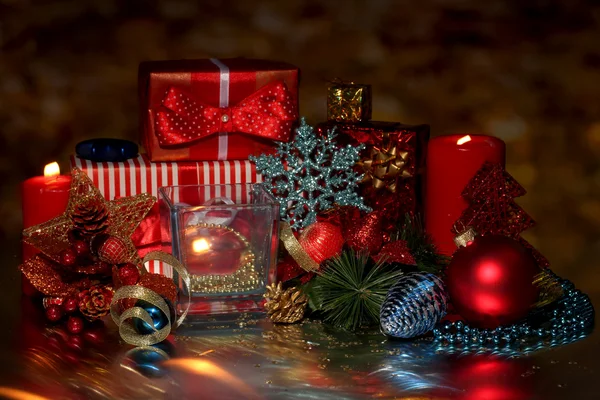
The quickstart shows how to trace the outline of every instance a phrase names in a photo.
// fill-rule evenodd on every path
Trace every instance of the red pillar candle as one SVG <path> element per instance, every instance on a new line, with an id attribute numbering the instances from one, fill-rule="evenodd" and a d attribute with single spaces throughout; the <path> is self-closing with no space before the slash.
<path id="1" fill-rule="evenodd" d="M 43 223 L 64 213 L 66 209 L 69 198 L 69 192 L 71 184 L 71 176 L 60 175 L 59 165 L 55 162 L 47 165 L 44 169 L 44 176 L 33 177 L 23 182 L 22 187 L 22 203 L 23 227 L 26 228 Z M 24 261 L 37 253 L 33 247 L 23 243 L 22 253 Z M 28 295 L 32 295 L 36 293 L 35 289 L 24 278 L 22 287 L 23 293 Z"/>
<path id="2" fill-rule="evenodd" d="M 500 163 L 505 166 L 505 143 L 497 138 L 484 135 L 448 135 L 433 138 L 429 142 L 428 146 L 426 180 L 425 187 L 426 192 L 424 213 L 426 230 L 441 253 L 447 255 L 452 255 L 456 248 L 453 240 L 454 236 L 451 230 L 457 220 L 468 205 L 461 195 L 467 184 L 485 162 Z"/>

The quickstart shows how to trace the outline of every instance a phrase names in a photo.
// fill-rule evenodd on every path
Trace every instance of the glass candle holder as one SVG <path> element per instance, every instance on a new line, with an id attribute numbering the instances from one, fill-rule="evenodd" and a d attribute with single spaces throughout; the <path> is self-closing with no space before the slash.
<path id="1" fill-rule="evenodd" d="M 277 201 L 261 184 L 216 184 L 210 185 L 169 186 L 159 188 L 159 198 L 163 251 L 170 252 L 187 268 L 191 277 L 191 284 L 189 288 L 181 284 L 181 294 L 178 309 L 188 309 L 190 317 L 201 322 L 198 317 L 207 317 L 209 322 L 231 320 L 241 313 L 253 313 L 262 312 L 262 296 L 269 282 L 273 280 L 277 256 L 279 208 Z"/>

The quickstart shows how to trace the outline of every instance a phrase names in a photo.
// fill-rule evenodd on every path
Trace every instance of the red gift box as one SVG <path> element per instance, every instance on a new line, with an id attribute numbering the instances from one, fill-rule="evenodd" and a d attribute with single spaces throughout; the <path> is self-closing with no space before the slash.
<path id="1" fill-rule="evenodd" d="M 143 154 L 134 159 L 130 159 L 123 162 L 94 162 L 71 156 L 71 168 L 76 167 L 87 173 L 93 183 L 107 200 L 145 193 L 157 196 L 159 187 L 183 185 L 195 185 L 249 183 L 262 182 L 262 176 L 257 172 L 254 164 L 247 160 L 207 161 L 199 162 L 162 162 L 158 163 L 150 162 L 147 156 Z M 132 238 L 141 256 L 153 250 L 161 250 L 161 244 L 160 217 L 157 203 L 135 232 Z M 163 273 L 156 264 L 152 264 L 150 272 Z M 236 199 L 237 193 L 231 193 L 227 196 Z M 247 194 L 242 190 L 239 195 L 243 197 Z"/>
<path id="2" fill-rule="evenodd" d="M 288 141 L 291 137 L 294 125 L 298 118 L 298 69 L 290 64 L 272 61 L 238 58 L 220 60 L 214 59 L 192 60 L 155 61 L 141 63 L 139 69 L 140 126 L 143 145 L 151 161 L 218 160 L 245 160 L 251 155 L 273 152 L 277 141 Z"/>
<path id="3" fill-rule="evenodd" d="M 365 179 L 360 186 L 360 192 L 368 206 L 383 213 L 385 222 L 384 231 L 393 231 L 398 223 L 404 222 L 405 214 L 413 215 L 422 211 L 422 179 L 426 163 L 425 159 L 430 130 L 429 125 L 407 125 L 395 122 L 371 121 L 366 121 L 355 123 L 338 123 L 331 121 L 317 125 L 317 133 L 322 134 L 328 130 L 335 128 L 338 134 L 338 142 L 341 146 L 349 144 L 356 145 L 362 144 L 366 147 L 361 153 L 361 159 L 356 168 L 357 172 L 365 173 Z"/>

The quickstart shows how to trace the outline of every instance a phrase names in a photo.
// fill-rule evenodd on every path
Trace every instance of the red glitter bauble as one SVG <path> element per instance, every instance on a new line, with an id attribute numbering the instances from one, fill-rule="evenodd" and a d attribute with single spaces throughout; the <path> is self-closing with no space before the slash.
<path id="1" fill-rule="evenodd" d="M 85 257 L 89 255 L 90 251 L 90 247 L 87 241 L 81 240 L 77 240 L 72 243 L 72 248 L 75 253 L 78 257 Z"/>
<path id="2" fill-rule="evenodd" d="M 123 285 L 135 285 L 138 281 L 140 277 L 140 272 L 137 266 L 131 263 L 128 263 L 123 266 L 119 268 L 118 275 L 120 280 Z"/>
<path id="3" fill-rule="evenodd" d="M 74 266 L 77 262 L 77 254 L 75 250 L 71 248 L 67 248 L 60 253 L 60 263 L 65 266 L 68 267 Z"/>
<path id="4" fill-rule="evenodd" d="M 54 322 L 56 322 L 60 320 L 63 316 L 63 312 L 60 306 L 59 306 L 55 304 L 50 304 L 47 308 L 45 312 L 46 317 L 49 321 Z"/>
<path id="5" fill-rule="evenodd" d="M 74 312 L 78 309 L 78 301 L 77 299 L 73 297 L 68 297 L 70 298 L 66 298 L 62 304 L 62 308 L 65 313 L 70 314 Z"/>
<path id="6" fill-rule="evenodd" d="M 303 230 L 298 240 L 300 244 L 305 251 L 313 260 L 319 264 L 326 260 L 339 254 L 341 251 L 345 241 L 339 226 L 326 222 L 315 222 Z"/>
<path id="7" fill-rule="evenodd" d="M 70 316 L 67 322 L 66 326 L 68 331 L 72 334 L 78 334 L 82 332 L 84 327 L 84 322 L 82 318 L 74 316 Z"/>
<path id="8" fill-rule="evenodd" d="M 455 309 L 468 323 L 476 327 L 493 329 L 499 326 L 513 323 L 526 316 L 531 306 L 538 298 L 538 288 L 533 284 L 534 278 L 540 270 L 531 254 L 519 242 L 504 236 L 490 235 L 475 238 L 470 244 L 456 251 L 446 271 L 446 286 Z"/>
<path id="9" fill-rule="evenodd" d="M 346 224 L 343 234 L 349 247 L 356 251 L 367 251 L 371 254 L 377 253 L 383 244 L 383 238 L 382 223 L 380 214 L 376 212 L 372 212 L 363 218 L 351 221 Z"/>
<path id="10" fill-rule="evenodd" d="M 127 247 L 123 240 L 115 236 L 109 236 L 100 246 L 98 250 L 98 257 L 103 261 L 110 264 L 120 264 L 127 260 Z"/>

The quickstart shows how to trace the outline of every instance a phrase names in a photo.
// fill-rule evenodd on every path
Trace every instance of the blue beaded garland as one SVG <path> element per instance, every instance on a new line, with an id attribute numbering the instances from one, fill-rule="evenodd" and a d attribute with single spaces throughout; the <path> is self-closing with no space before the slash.
<path id="1" fill-rule="evenodd" d="M 145 310 L 150 316 L 153 322 L 153 325 L 156 330 L 162 329 L 164 327 L 168 324 L 168 320 L 166 315 L 158 308 L 147 302 L 141 300 L 136 303 L 136 306 L 141 308 Z M 149 324 L 139 318 L 133 318 L 133 325 L 137 332 L 141 334 L 149 334 L 155 332 Z"/>
<path id="2" fill-rule="evenodd" d="M 455 349 L 455 343 L 463 346 L 463 350 L 467 350 L 471 346 L 479 347 L 486 343 L 491 343 L 496 346 L 509 344 L 514 341 L 523 343 L 536 342 L 531 346 L 523 348 L 524 352 L 532 351 L 544 346 L 546 341 L 551 345 L 557 345 L 576 340 L 584 336 L 594 323 L 594 309 L 588 296 L 576 289 L 573 283 L 565 279 L 560 278 L 553 274 L 555 279 L 561 284 L 563 291 L 563 296 L 554 303 L 533 312 L 525 321 L 505 327 L 499 327 L 495 329 L 481 329 L 470 327 L 462 321 L 451 322 L 446 321 L 438 325 L 433 331 L 434 339 L 442 344 L 447 343 L 446 348 Z"/>

